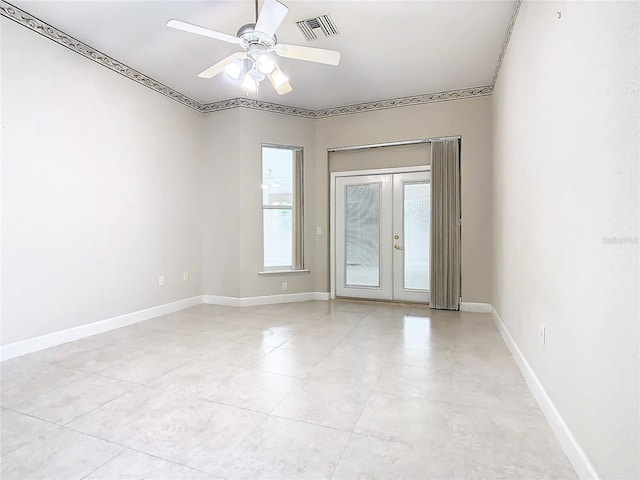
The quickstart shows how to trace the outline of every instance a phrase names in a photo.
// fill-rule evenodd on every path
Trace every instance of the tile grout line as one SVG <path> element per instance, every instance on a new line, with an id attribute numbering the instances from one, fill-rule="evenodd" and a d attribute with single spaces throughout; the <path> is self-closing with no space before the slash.
<path id="1" fill-rule="evenodd" d="M 107 460 L 100 465 L 99 465 L 88 473 L 80 478 L 79 480 L 83 480 L 99 469 L 103 467 L 105 465 L 121 455 L 125 450 L 123 449 L 114 456 L 111 458 Z"/>
<path id="2" fill-rule="evenodd" d="M 3 453 L 0 458 L 4 457 L 20 449 L 45 436 L 61 428 L 62 426 L 53 422 L 36 417 L 32 415 L 27 414 L 20 412 L 8 407 L 1 407 L 12 412 L 19 415 L 23 415 L 33 419 L 41 421 L 47 423 L 51 425 L 56 428 L 49 431 L 39 435 L 33 439 L 19 446 L 8 452 Z"/>
<path id="3" fill-rule="evenodd" d="M 79 415 L 76 417 L 62 424 L 57 424 L 65 428 L 69 424 L 83 417 L 92 413 L 108 404 L 134 392 L 134 390 L 130 390 L 107 401 L 84 413 Z"/>
<path id="4" fill-rule="evenodd" d="M 118 442 L 104 438 L 94 434 L 81 431 L 69 426 L 64 425 L 59 427 L 79 434 L 88 436 L 123 448 L 123 450 L 99 467 L 99 468 L 123 453 L 125 450 L 129 450 L 174 464 L 182 467 L 200 472 L 209 475 L 218 476 L 209 472 L 201 470 L 197 468 L 174 461 L 133 447 L 128 446 Z"/>
<path id="5" fill-rule="evenodd" d="M 352 428 L 348 438 L 334 466 L 330 475 L 329 480 L 331 480 L 335 474 L 337 468 L 353 436 L 356 428 L 361 418 L 363 413 L 370 401 L 373 391 L 372 389 L 369 393 L 367 400 L 364 404 L 353 427 Z M 381 372 L 378 376 L 378 380 L 381 374 Z"/>

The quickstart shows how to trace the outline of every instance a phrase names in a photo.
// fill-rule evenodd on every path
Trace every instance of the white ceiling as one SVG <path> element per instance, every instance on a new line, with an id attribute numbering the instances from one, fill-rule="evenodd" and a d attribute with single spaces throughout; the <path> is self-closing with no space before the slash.
<path id="1" fill-rule="evenodd" d="M 459 1 L 424 1 L 368 0 L 316 1 L 282 0 L 289 8 L 289 13 L 276 34 L 279 42 L 340 50 L 341 64 L 336 67 L 278 57 L 278 63 L 289 78 L 294 91 L 279 97 L 266 80 L 258 93 L 260 100 L 311 109 L 318 109 L 379 100 L 490 85 L 516 2 L 491 0 Z M 12 4 L 100 51 L 201 103 L 208 103 L 245 96 L 239 84 L 223 74 L 208 80 L 200 78 L 196 74 L 237 50 L 238 46 L 165 27 L 168 19 L 177 19 L 234 35 L 241 25 L 255 22 L 254 2 L 245 0 L 209 1 L 111 1 L 95 0 L 57 1 L 9 0 Z M 307 42 L 295 25 L 295 21 L 330 13 L 340 35 Z"/>

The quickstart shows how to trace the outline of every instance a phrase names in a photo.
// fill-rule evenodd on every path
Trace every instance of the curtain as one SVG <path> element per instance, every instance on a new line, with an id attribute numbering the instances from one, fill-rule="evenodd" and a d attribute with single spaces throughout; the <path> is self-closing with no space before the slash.
<path id="1" fill-rule="evenodd" d="M 461 217 L 460 192 L 460 142 L 458 138 L 432 141 L 432 180 L 431 243 L 430 282 L 430 307 L 436 309 L 459 310 L 461 274 L 461 230 L 460 221 Z"/>
<path id="2" fill-rule="evenodd" d="M 294 174 L 292 218 L 293 239 L 292 264 L 292 270 L 298 270 L 303 269 L 303 234 L 304 230 L 303 225 L 303 212 L 304 208 L 303 195 L 303 160 L 301 148 L 294 150 Z"/>

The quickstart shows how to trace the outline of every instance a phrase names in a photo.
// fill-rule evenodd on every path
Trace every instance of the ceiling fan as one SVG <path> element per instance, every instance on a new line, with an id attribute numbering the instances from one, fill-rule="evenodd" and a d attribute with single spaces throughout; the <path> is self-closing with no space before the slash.
<path id="1" fill-rule="evenodd" d="M 276 0 L 265 0 L 258 16 L 258 0 L 255 0 L 256 22 L 244 25 L 240 28 L 235 36 L 230 35 L 192 24 L 173 19 L 167 22 L 168 27 L 240 45 L 244 51 L 231 54 L 197 75 L 203 78 L 211 78 L 225 71 L 232 78 L 238 81 L 244 72 L 245 74 L 242 85 L 247 91 L 257 91 L 259 83 L 268 77 L 279 96 L 293 91 L 288 79 L 273 58 L 272 52 L 282 57 L 332 65 L 338 65 L 340 58 L 340 52 L 332 50 L 278 43 L 275 33 L 287 14 L 288 7 Z"/>

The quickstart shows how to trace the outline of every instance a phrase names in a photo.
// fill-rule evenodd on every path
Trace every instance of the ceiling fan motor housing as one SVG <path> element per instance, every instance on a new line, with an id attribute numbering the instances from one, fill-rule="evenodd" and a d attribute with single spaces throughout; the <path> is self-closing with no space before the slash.
<path id="1" fill-rule="evenodd" d="M 260 45 L 267 49 L 273 48 L 277 44 L 277 39 L 275 35 L 271 37 L 266 36 L 264 33 L 255 30 L 255 23 L 244 24 L 238 31 L 237 35 L 243 42 L 243 46 L 248 49 L 252 45 Z"/>

